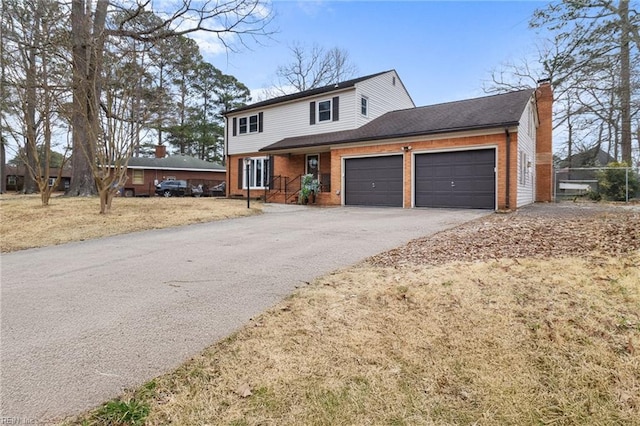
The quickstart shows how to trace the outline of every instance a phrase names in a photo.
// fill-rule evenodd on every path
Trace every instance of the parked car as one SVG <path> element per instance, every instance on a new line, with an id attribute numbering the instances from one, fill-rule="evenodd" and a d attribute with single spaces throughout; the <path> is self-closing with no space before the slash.
<path id="1" fill-rule="evenodd" d="M 212 197 L 219 196 L 226 196 L 226 182 L 223 181 L 223 182 L 217 185 L 213 186 L 208 189 L 208 195 Z"/>
<path id="2" fill-rule="evenodd" d="M 160 182 L 156 187 L 155 194 L 166 197 L 190 195 L 191 192 L 186 180 L 169 180 Z"/>

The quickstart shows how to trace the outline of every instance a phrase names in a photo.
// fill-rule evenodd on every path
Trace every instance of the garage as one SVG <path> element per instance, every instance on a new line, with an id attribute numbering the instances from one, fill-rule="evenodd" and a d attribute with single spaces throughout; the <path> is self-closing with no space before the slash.
<path id="1" fill-rule="evenodd" d="M 368 157 L 345 159 L 344 164 L 344 186 L 345 190 L 344 199 L 346 205 L 403 207 L 403 158 L 401 154 L 388 156 Z"/>
<path id="2" fill-rule="evenodd" d="M 488 149 L 417 154 L 415 156 L 415 207 L 421 207 L 490 209 L 495 209 L 496 202 L 495 157 L 495 149 Z"/>

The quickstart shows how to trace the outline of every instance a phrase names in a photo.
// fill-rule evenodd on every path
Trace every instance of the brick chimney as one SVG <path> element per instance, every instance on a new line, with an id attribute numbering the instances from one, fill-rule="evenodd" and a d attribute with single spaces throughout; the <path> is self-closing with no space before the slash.
<path id="1" fill-rule="evenodd" d="M 155 157 L 158 158 L 164 158 L 166 155 L 166 146 L 162 145 L 156 145 L 155 150 Z"/>
<path id="2" fill-rule="evenodd" d="M 552 121 L 552 114 L 553 94 L 550 79 L 538 81 L 538 87 L 535 93 L 539 123 L 536 140 L 536 202 L 550 202 L 553 198 L 553 154 L 552 131 L 553 126 Z"/>

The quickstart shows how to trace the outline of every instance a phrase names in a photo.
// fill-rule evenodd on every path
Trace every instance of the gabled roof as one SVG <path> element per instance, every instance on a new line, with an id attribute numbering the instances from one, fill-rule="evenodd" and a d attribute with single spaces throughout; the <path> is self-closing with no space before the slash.
<path id="1" fill-rule="evenodd" d="M 263 148 L 259 151 L 277 151 L 287 149 L 332 145 L 344 143 L 436 134 L 472 130 L 497 128 L 514 126 L 518 124 L 528 102 L 534 93 L 534 88 L 502 94 L 389 112 L 356 129 L 313 135 L 287 138 Z"/>
<path id="2" fill-rule="evenodd" d="M 22 165 L 5 164 L 5 176 L 26 176 L 28 173 L 26 166 Z M 71 169 L 68 163 L 62 170 L 61 177 L 71 177 Z M 51 167 L 49 171 L 49 177 L 56 177 L 60 169 L 58 168 Z M 44 169 L 40 176 L 44 177 Z"/>
<path id="3" fill-rule="evenodd" d="M 395 70 L 389 70 L 341 82 L 318 88 L 311 89 L 270 99 L 252 104 L 229 111 L 224 114 L 227 115 L 247 110 L 249 110 L 291 101 L 308 97 L 316 96 L 322 94 L 353 87 L 358 83 L 378 76 Z"/>
<path id="4" fill-rule="evenodd" d="M 564 168 L 565 167 L 572 167 L 577 168 L 584 167 L 605 166 L 610 163 L 616 161 L 616 159 L 606 152 L 596 146 L 585 151 L 574 154 L 570 157 L 565 158 L 558 163 L 558 167 Z"/>
<path id="5" fill-rule="evenodd" d="M 181 155 L 173 155 L 163 158 L 133 157 L 129 159 L 128 168 L 137 169 L 154 169 L 177 170 L 192 170 L 215 171 L 225 172 L 225 167 L 217 163 L 210 162 L 189 156 Z"/>

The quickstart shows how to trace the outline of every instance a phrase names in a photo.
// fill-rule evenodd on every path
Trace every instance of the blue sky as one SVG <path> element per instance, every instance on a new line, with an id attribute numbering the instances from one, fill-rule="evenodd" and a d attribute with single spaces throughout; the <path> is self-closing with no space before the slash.
<path id="1" fill-rule="evenodd" d="M 535 9 L 543 7 L 546 3 L 541 1 L 292 1 L 274 0 L 271 4 L 275 15 L 271 29 L 278 31 L 269 39 L 261 39 L 262 45 L 250 44 L 252 50 L 244 49 L 237 53 L 204 54 L 206 59 L 224 72 L 235 76 L 252 90 L 268 87 L 273 80 L 277 67 L 292 60 L 287 47 L 294 41 L 311 46 L 315 43 L 326 48 L 338 47 L 347 50 L 360 76 L 391 69 L 396 69 L 417 106 L 469 98 L 483 95 L 483 82 L 489 80 L 491 70 L 510 60 L 517 61 L 535 52 L 536 33 L 528 28 L 528 22 Z"/>

